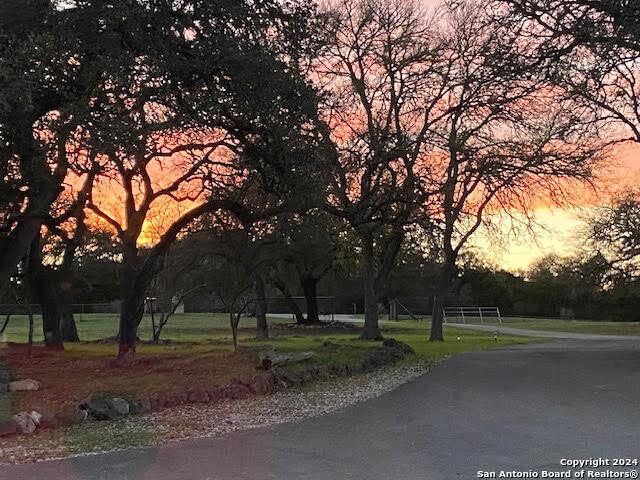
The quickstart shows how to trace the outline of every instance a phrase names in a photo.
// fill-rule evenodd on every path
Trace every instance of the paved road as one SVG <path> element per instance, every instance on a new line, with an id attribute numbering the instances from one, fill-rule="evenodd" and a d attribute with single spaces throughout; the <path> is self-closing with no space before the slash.
<path id="1" fill-rule="evenodd" d="M 640 344 L 635 340 L 617 341 L 556 340 L 545 344 L 519 346 L 456 356 L 438 367 L 431 373 L 377 399 L 296 424 L 288 424 L 211 439 L 187 441 L 158 448 L 142 449 L 18 467 L 0 467 L 0 478 L 13 480 L 98 479 L 200 480 L 209 479 L 278 479 L 447 480 L 476 478 L 476 470 L 523 469 L 556 469 L 561 458 L 640 456 Z"/>

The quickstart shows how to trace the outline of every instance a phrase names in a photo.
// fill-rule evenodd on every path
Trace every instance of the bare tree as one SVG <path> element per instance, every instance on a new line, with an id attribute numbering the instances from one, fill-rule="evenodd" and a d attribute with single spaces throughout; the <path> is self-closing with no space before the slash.
<path id="1" fill-rule="evenodd" d="M 429 127 L 433 150 L 426 162 L 426 174 L 422 183 L 431 192 L 424 206 L 424 229 L 435 237 L 434 244 L 442 262 L 433 309 L 430 340 L 443 340 L 442 313 L 445 297 L 456 275 L 456 263 L 461 251 L 479 228 L 491 221 L 494 216 L 528 211 L 533 200 L 544 196 L 553 201 L 562 201 L 573 183 L 590 179 L 592 166 L 602 145 L 597 140 L 598 131 L 592 123 L 580 121 L 579 112 L 565 110 L 562 96 L 557 96 L 549 82 L 534 75 L 535 64 L 520 56 L 521 49 L 527 48 L 520 37 L 508 33 L 488 15 L 486 7 L 476 2 L 459 3 L 447 10 L 440 23 L 442 42 L 447 45 L 443 53 L 449 62 L 447 95 L 440 104 L 444 115 Z"/>
<path id="2" fill-rule="evenodd" d="M 205 288 L 207 284 L 201 284 L 179 294 L 174 294 L 168 299 L 164 299 L 164 301 L 156 302 L 157 298 L 153 297 L 148 297 L 147 302 L 149 313 L 151 318 L 152 330 L 152 342 L 158 344 L 160 340 L 164 328 L 168 323 L 171 317 L 176 314 L 179 308 L 190 295 Z M 159 317 L 156 324 L 156 310 L 159 310 Z M 167 290 L 166 287 L 162 292 L 166 294 Z"/>
<path id="3" fill-rule="evenodd" d="M 525 17 L 533 21 L 545 30 L 548 36 L 553 36 L 555 41 L 564 43 L 563 50 L 567 51 L 579 45 L 615 45 L 622 48 L 640 51 L 640 7 L 636 3 L 623 0 L 504 0 L 501 4 L 507 4 L 514 14 Z"/>
<path id="4" fill-rule="evenodd" d="M 361 257 L 365 304 L 365 325 L 362 337 L 368 339 L 381 339 L 378 323 L 378 306 L 404 237 L 406 225 L 412 222 L 414 213 L 422 202 L 417 171 L 419 158 L 428 150 L 430 127 L 443 114 L 436 106 L 447 94 L 447 63 L 440 61 L 442 48 L 418 2 L 391 0 L 342 1 L 337 3 L 329 13 L 327 45 L 316 66 L 314 74 L 327 94 L 323 112 L 334 148 L 334 175 L 330 186 L 327 210 L 345 220 L 354 231 L 360 243 L 357 255 Z"/>
<path id="5" fill-rule="evenodd" d="M 609 134 L 613 142 L 640 141 L 640 92 L 638 88 L 640 67 L 640 27 L 637 3 L 618 0 L 573 0 L 568 2 L 555 0 L 508 0 L 497 3 L 502 14 L 501 21 L 519 25 L 520 37 L 527 40 L 532 47 L 524 54 L 537 61 L 539 68 L 538 75 L 546 76 L 571 96 L 584 116 L 598 123 L 610 126 Z"/>

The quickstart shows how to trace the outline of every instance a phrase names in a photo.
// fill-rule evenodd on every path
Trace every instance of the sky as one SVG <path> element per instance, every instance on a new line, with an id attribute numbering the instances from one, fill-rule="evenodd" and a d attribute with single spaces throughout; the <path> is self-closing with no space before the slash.
<path id="1" fill-rule="evenodd" d="M 564 207 L 542 206 L 534 212 L 536 225 L 531 232 L 520 232 L 511 235 L 506 224 L 501 228 L 498 236 L 481 232 L 472 240 L 472 248 L 484 258 L 501 267 L 511 271 L 525 270 L 539 259 L 549 254 L 556 254 L 562 256 L 570 256 L 584 248 L 585 220 L 596 211 L 599 206 L 603 206 L 611 202 L 613 198 L 635 189 L 640 179 L 640 145 L 627 144 L 620 147 L 611 154 L 611 160 L 614 165 L 608 172 L 601 172 L 594 191 L 587 193 L 576 192 L 574 200 L 575 207 Z"/>

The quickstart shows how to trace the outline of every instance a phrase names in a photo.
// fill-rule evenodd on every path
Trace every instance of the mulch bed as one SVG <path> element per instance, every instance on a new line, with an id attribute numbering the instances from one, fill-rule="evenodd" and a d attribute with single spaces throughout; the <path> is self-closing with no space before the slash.
<path id="1" fill-rule="evenodd" d="M 176 349 L 176 353 L 163 353 L 159 355 L 139 354 L 134 364 L 125 369 L 118 369 L 112 366 L 113 357 L 109 354 L 89 354 L 85 352 L 63 351 L 49 351 L 41 346 L 34 346 L 30 352 L 28 346 L 10 344 L 0 348 L 0 359 L 3 365 L 3 371 L 8 371 L 13 379 L 35 379 L 42 383 L 40 391 L 17 392 L 3 395 L 11 397 L 13 412 L 35 409 L 39 407 L 55 411 L 78 404 L 89 395 L 97 391 L 135 398 L 145 398 L 157 393 L 177 393 L 214 385 L 226 385 L 235 378 L 248 379 L 255 375 L 256 360 L 249 351 L 237 353 L 212 349 L 194 354 Z M 0 416 L 8 414 L 0 410 Z"/>

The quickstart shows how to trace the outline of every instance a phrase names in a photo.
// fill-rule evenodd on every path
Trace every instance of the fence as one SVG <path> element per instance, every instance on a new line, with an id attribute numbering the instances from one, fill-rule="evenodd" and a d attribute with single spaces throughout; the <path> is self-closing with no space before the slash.
<path id="1" fill-rule="evenodd" d="M 502 323 L 500 311 L 498 307 L 475 307 L 462 306 L 458 307 L 447 307 L 443 309 L 443 319 L 445 323 L 451 320 L 457 321 L 461 321 L 466 324 L 468 320 L 475 320 L 479 319 L 481 323 L 495 319 L 498 323 Z"/>

